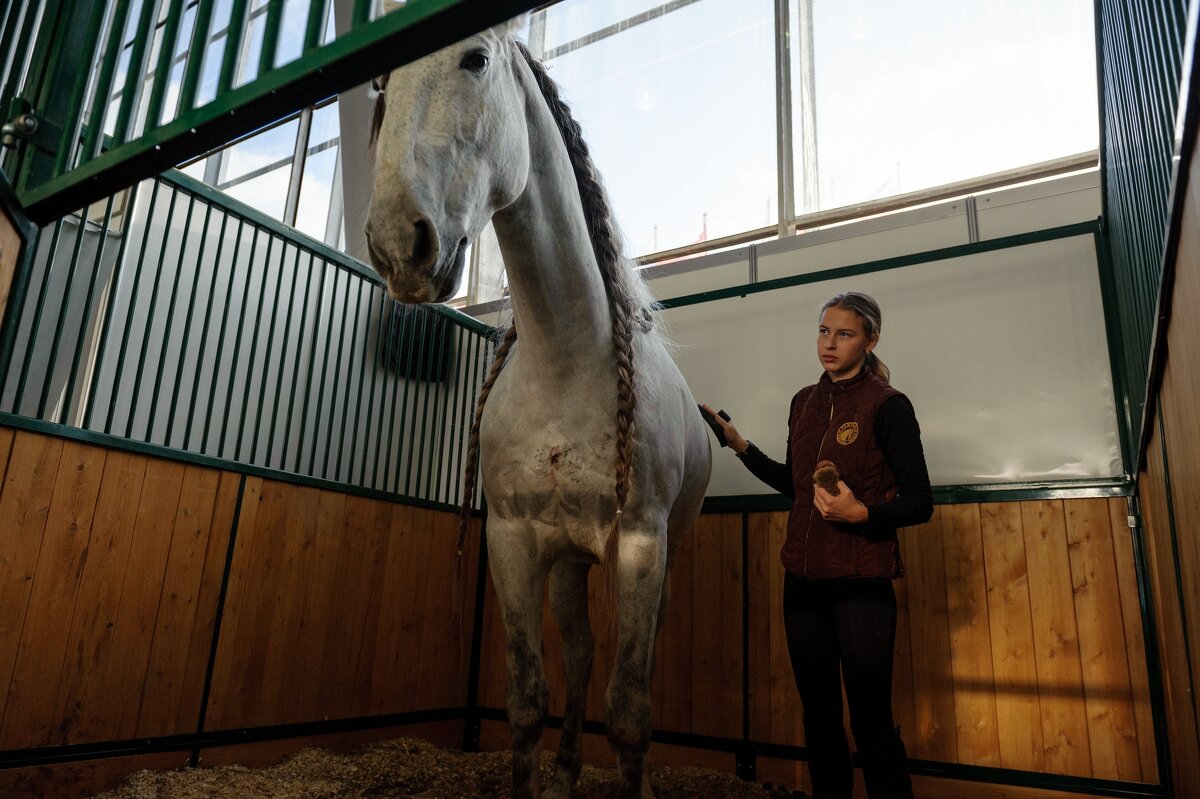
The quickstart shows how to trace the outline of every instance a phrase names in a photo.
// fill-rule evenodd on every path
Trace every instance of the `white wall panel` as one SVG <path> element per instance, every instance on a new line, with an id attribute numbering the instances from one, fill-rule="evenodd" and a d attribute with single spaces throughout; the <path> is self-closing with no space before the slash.
<path id="1" fill-rule="evenodd" d="M 1042 229 L 1096 220 L 1102 213 L 1098 171 L 1091 171 L 1059 179 L 1050 184 L 1033 184 L 981 194 L 976 199 L 980 238 L 985 240 Z"/>

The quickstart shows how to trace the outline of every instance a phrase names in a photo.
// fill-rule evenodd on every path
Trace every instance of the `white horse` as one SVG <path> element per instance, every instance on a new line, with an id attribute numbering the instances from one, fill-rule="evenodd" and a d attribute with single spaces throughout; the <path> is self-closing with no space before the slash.
<path id="1" fill-rule="evenodd" d="M 507 712 L 513 740 L 513 797 L 539 796 L 538 750 L 547 715 L 548 691 L 542 664 L 543 595 L 549 578 L 551 609 L 562 631 L 567 700 L 561 745 L 546 796 L 569 797 L 581 769 L 580 741 L 594 645 L 588 613 L 587 574 L 593 564 L 604 562 L 619 611 L 616 659 L 606 697 L 606 727 L 617 757 L 621 797 L 652 797 L 644 760 L 651 737 L 649 688 L 655 637 L 665 610 L 669 564 L 699 512 L 711 469 L 710 445 L 697 406 L 655 326 L 650 295 L 629 263 L 621 258 L 607 202 L 578 128 L 541 65 L 514 39 L 515 22 L 469 38 L 380 79 L 374 125 L 376 176 L 366 229 L 372 260 L 394 297 L 405 302 L 445 301 L 459 282 L 466 247 L 492 219 L 507 269 L 515 323 L 499 348 L 476 415 L 488 514 L 488 557 L 507 637 Z"/>

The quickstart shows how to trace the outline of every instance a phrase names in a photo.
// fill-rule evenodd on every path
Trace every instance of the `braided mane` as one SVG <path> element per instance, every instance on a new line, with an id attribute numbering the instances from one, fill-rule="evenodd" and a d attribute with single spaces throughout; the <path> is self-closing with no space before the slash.
<path id="1" fill-rule="evenodd" d="M 616 512 L 603 559 L 610 564 L 614 563 L 624 507 L 627 501 L 631 482 L 637 402 L 637 377 L 633 349 L 635 327 L 645 332 L 653 327 L 648 293 L 621 257 L 618 236 L 606 193 L 578 124 L 543 64 L 532 56 L 523 44 L 513 39 L 513 44 L 529 67 L 562 137 L 577 181 L 583 211 L 606 293 L 611 317 L 618 395 L 618 407 L 615 419 L 617 438 L 614 471 Z M 485 403 L 518 335 L 514 325 L 508 328 L 497 348 L 490 371 L 478 398 L 469 439 L 459 531 L 459 552 L 461 556 L 471 510 L 478 456 L 480 420 Z M 615 585 L 616 568 L 608 568 L 609 582 Z"/>

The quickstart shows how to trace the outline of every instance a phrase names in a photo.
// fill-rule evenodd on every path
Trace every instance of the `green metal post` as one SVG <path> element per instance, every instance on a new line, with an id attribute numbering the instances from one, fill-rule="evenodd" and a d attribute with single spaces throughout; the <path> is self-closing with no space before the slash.
<path id="1" fill-rule="evenodd" d="M 239 256 L 241 249 L 243 231 L 246 226 L 244 219 L 239 217 L 233 255 L 230 265 L 230 271 L 214 363 L 213 384 L 209 394 L 209 401 L 201 443 L 201 450 L 207 450 L 210 427 L 212 425 L 215 400 L 218 388 L 216 377 L 220 372 L 223 365 L 222 360 L 230 310 L 232 304 L 234 287 L 241 263 Z M 225 436 L 225 424 L 229 416 L 228 399 L 222 413 L 223 418 L 216 450 L 218 454 L 223 451 Z M 253 259 L 253 248 L 257 241 L 258 227 L 249 224 L 252 241 L 251 264 Z M 234 373 L 232 369 L 227 369 L 228 391 L 231 396 L 234 382 Z M 248 291 L 252 271 L 248 268 L 244 270 L 246 277 L 244 293 Z M 240 339 L 240 326 L 245 313 L 239 312 L 238 334 Z M 236 346 L 231 360 L 236 363 L 237 357 Z M 243 310 L 245 303 L 245 297 L 243 297 Z"/>
<path id="2" fill-rule="evenodd" d="M 266 231 L 267 246 L 261 271 L 262 275 L 259 290 L 259 299 L 254 319 L 253 332 L 251 333 L 249 357 L 246 362 L 245 388 L 239 414 L 238 429 L 233 457 L 234 460 L 242 460 L 243 435 L 249 411 L 251 388 L 253 381 L 255 360 L 258 348 L 263 307 L 265 302 L 267 281 L 271 263 L 271 256 L 275 237 Z M 254 268 L 253 256 L 249 264 L 250 269 Z M 235 353 L 240 352 L 240 348 L 235 348 Z"/>
<path id="3" fill-rule="evenodd" d="M 171 65 L 177 44 L 180 20 L 182 16 L 183 0 L 169 0 L 168 12 L 162 28 L 159 50 L 148 104 L 145 124 L 147 129 L 152 129 L 163 123 L 162 110 L 166 90 L 170 82 Z"/>
<path id="4" fill-rule="evenodd" d="M 298 463 L 302 447 L 303 429 L 299 435 L 294 435 L 292 425 L 293 413 L 299 380 L 300 363 L 304 353 L 302 344 L 303 336 L 307 322 L 310 289 L 313 281 L 313 266 L 315 258 L 314 254 L 310 252 L 306 278 L 301 319 L 295 340 L 297 341 L 296 357 L 293 367 L 293 373 L 289 395 L 288 411 L 285 423 L 285 440 L 290 443 L 293 439 L 297 442 L 296 449 Z M 289 447 L 285 445 L 280 468 L 286 468 Z"/>
<path id="5" fill-rule="evenodd" d="M 132 42 L 132 47 L 113 136 L 115 143 L 120 144 L 128 141 L 131 137 L 135 109 L 140 92 L 140 85 L 144 77 L 151 33 L 154 23 L 154 13 L 158 4 L 153 0 L 141 0 L 142 4 L 137 30 Z"/>
<path id="6" fill-rule="evenodd" d="M 373 475 L 371 484 L 373 488 L 378 466 L 380 448 L 382 444 L 382 438 L 377 434 L 375 440 L 374 457 L 370 457 L 372 450 L 369 438 L 377 395 L 376 391 L 378 374 L 381 370 L 380 360 L 383 344 L 383 332 L 388 298 L 386 291 L 376 287 L 376 291 L 379 297 L 379 307 L 374 349 L 372 355 L 367 357 L 371 368 L 371 386 L 368 404 L 368 412 L 365 428 L 364 455 L 360 472 L 359 484 L 366 486 L 366 468 L 368 461 L 374 462 L 376 471 Z M 380 415 L 380 423 L 382 426 L 383 411 L 381 406 Z"/>
<path id="7" fill-rule="evenodd" d="M 347 441 L 351 440 L 350 449 L 353 450 L 353 441 L 356 437 L 356 432 L 349 429 L 351 387 L 353 383 L 353 373 L 357 358 L 362 300 L 362 280 L 356 285 L 354 313 L 354 320 L 348 334 L 351 342 L 351 347 L 347 364 L 342 413 L 342 426 L 340 444 L 334 470 L 334 479 L 342 482 L 342 459 L 347 447 Z M 358 422 L 358 412 L 361 406 L 361 395 L 360 402 L 355 404 L 355 421 Z M 350 473 L 354 470 L 350 461 Z M 359 370 L 361 386 L 361 370 Z"/>
<path id="8" fill-rule="evenodd" d="M 283 4 L 283 0 L 269 0 L 267 8 L 263 39 L 256 77 L 264 75 L 273 69 L 277 49 Z"/>
<path id="9" fill-rule="evenodd" d="M 186 114 L 194 108 L 196 94 L 208 45 L 208 33 L 211 26 L 213 12 L 216 0 L 199 0 L 196 10 L 196 14 L 179 97 L 178 114 Z"/>
<path id="10" fill-rule="evenodd" d="M 327 328 L 325 340 L 325 356 L 320 363 L 321 371 L 315 416 L 314 432 L 309 460 L 309 474 L 316 476 L 316 454 L 322 420 L 321 412 L 324 402 L 325 384 L 328 371 L 328 358 L 333 332 L 333 322 L 339 283 L 342 271 L 335 268 L 333 286 L 329 298 L 329 322 Z M 321 302 L 324 306 L 324 295 Z"/>
<path id="11" fill-rule="evenodd" d="M 309 401 L 311 393 L 313 375 L 316 365 L 318 336 L 321 328 L 321 319 L 325 295 L 325 287 L 328 269 L 322 268 L 320 274 L 320 283 L 316 299 L 316 315 L 314 320 L 313 333 L 309 348 L 310 353 L 302 409 L 299 422 L 301 431 L 297 439 L 296 458 L 292 471 L 300 473 L 303 454 L 304 435 L 308 427 L 307 423 Z M 314 437 L 316 426 L 313 425 Z"/>
<path id="12" fill-rule="evenodd" d="M 326 23 L 328 6 L 325 0 L 310 0 L 309 11 L 306 25 L 303 49 L 306 53 L 320 46 L 320 40 Z"/>
<path id="13" fill-rule="evenodd" d="M 171 395 L 171 406 L 163 443 L 171 447 L 175 421 L 180 399 L 180 392 L 186 356 L 183 346 L 191 341 L 191 330 L 196 304 L 196 291 L 203 266 L 203 259 L 209 236 L 209 231 L 213 205 L 205 202 L 205 212 L 201 229 L 199 246 L 195 261 L 191 286 L 188 292 L 188 309 L 182 330 L 181 345 L 181 354 Z M 197 377 L 202 367 L 202 362 L 198 353 L 193 372 Z M 187 449 L 187 439 L 185 435 L 181 449 Z M 200 338 L 201 346 L 205 338 L 202 334 Z M 213 273 L 214 279 L 217 271 L 214 265 Z"/>
<path id="14" fill-rule="evenodd" d="M 183 440 L 183 449 L 190 449 L 192 427 L 198 402 L 198 392 L 201 375 L 203 371 L 209 339 L 210 325 L 215 298 L 218 277 L 220 272 L 221 256 L 224 246 L 227 226 L 230 216 L 228 212 L 223 211 L 216 252 L 215 252 L 204 318 L 201 327 L 201 339 L 188 402 L 188 411 Z M 210 393 L 215 390 L 216 370 L 214 365 Z M 202 451 L 205 443 L 202 439 L 197 449 Z"/>
<path id="15" fill-rule="evenodd" d="M 233 0 L 229 24 L 226 29 L 226 39 L 218 81 L 217 93 L 218 97 L 228 93 L 233 84 L 234 72 L 241 55 L 242 39 L 244 33 L 247 17 L 247 0 Z"/>
<path id="16" fill-rule="evenodd" d="M 340 333 L 338 337 L 337 354 L 334 376 L 334 383 L 330 388 L 330 396 L 329 419 L 325 425 L 326 435 L 325 456 L 321 474 L 322 478 L 328 478 L 328 470 L 333 447 L 332 434 L 336 412 L 338 386 L 343 384 L 342 374 L 343 352 L 346 336 L 345 332 L 347 324 L 349 298 L 351 291 L 351 276 L 347 275 L 347 280 L 343 298 L 342 312 L 340 318 Z M 338 328 L 331 326 L 330 335 Z M 339 441 L 338 449 L 341 449 Z"/>
<path id="17" fill-rule="evenodd" d="M 271 468 L 274 461 L 274 455 L 276 428 L 280 412 L 279 402 L 283 396 L 283 379 L 286 363 L 286 357 L 280 359 L 274 396 L 275 402 L 271 417 L 271 423 L 268 434 L 268 443 L 265 460 L 267 466 Z M 286 314 L 283 328 L 285 342 L 298 341 L 291 337 L 292 317 L 295 301 L 298 270 L 301 249 L 297 245 L 295 249 Z M 298 350 L 296 356 L 296 362 L 300 361 Z M 292 392 L 288 392 L 294 396 L 294 383 Z M 285 432 L 285 436 L 290 435 L 290 431 Z M 286 445 L 284 457 L 281 461 L 286 458 Z"/>
<path id="18" fill-rule="evenodd" d="M 277 276 L 268 326 L 267 346 L 263 358 L 263 364 L 259 369 L 263 375 L 259 387 L 259 397 L 249 463 L 256 463 L 258 444 L 262 437 L 263 431 L 262 419 L 272 355 L 274 351 L 274 336 L 279 305 L 282 300 L 281 290 L 284 267 L 286 259 L 286 243 L 281 243 Z M 247 400 L 249 397 L 249 380 L 247 380 Z M 283 362 L 281 358 L 279 370 L 282 374 Z M 272 403 L 278 402 L 278 394 Z M 272 442 L 268 441 L 268 449 Z M 292 303 L 288 301 L 289 309 Z"/>

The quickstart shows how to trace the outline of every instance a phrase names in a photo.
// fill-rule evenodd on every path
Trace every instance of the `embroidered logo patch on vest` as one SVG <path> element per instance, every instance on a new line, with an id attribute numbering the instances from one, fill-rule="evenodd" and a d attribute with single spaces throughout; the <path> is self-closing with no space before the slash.
<path id="1" fill-rule="evenodd" d="M 841 425 L 837 432 L 836 437 L 839 444 L 848 445 L 852 443 L 857 439 L 859 431 L 858 423 L 851 421 Z"/>

